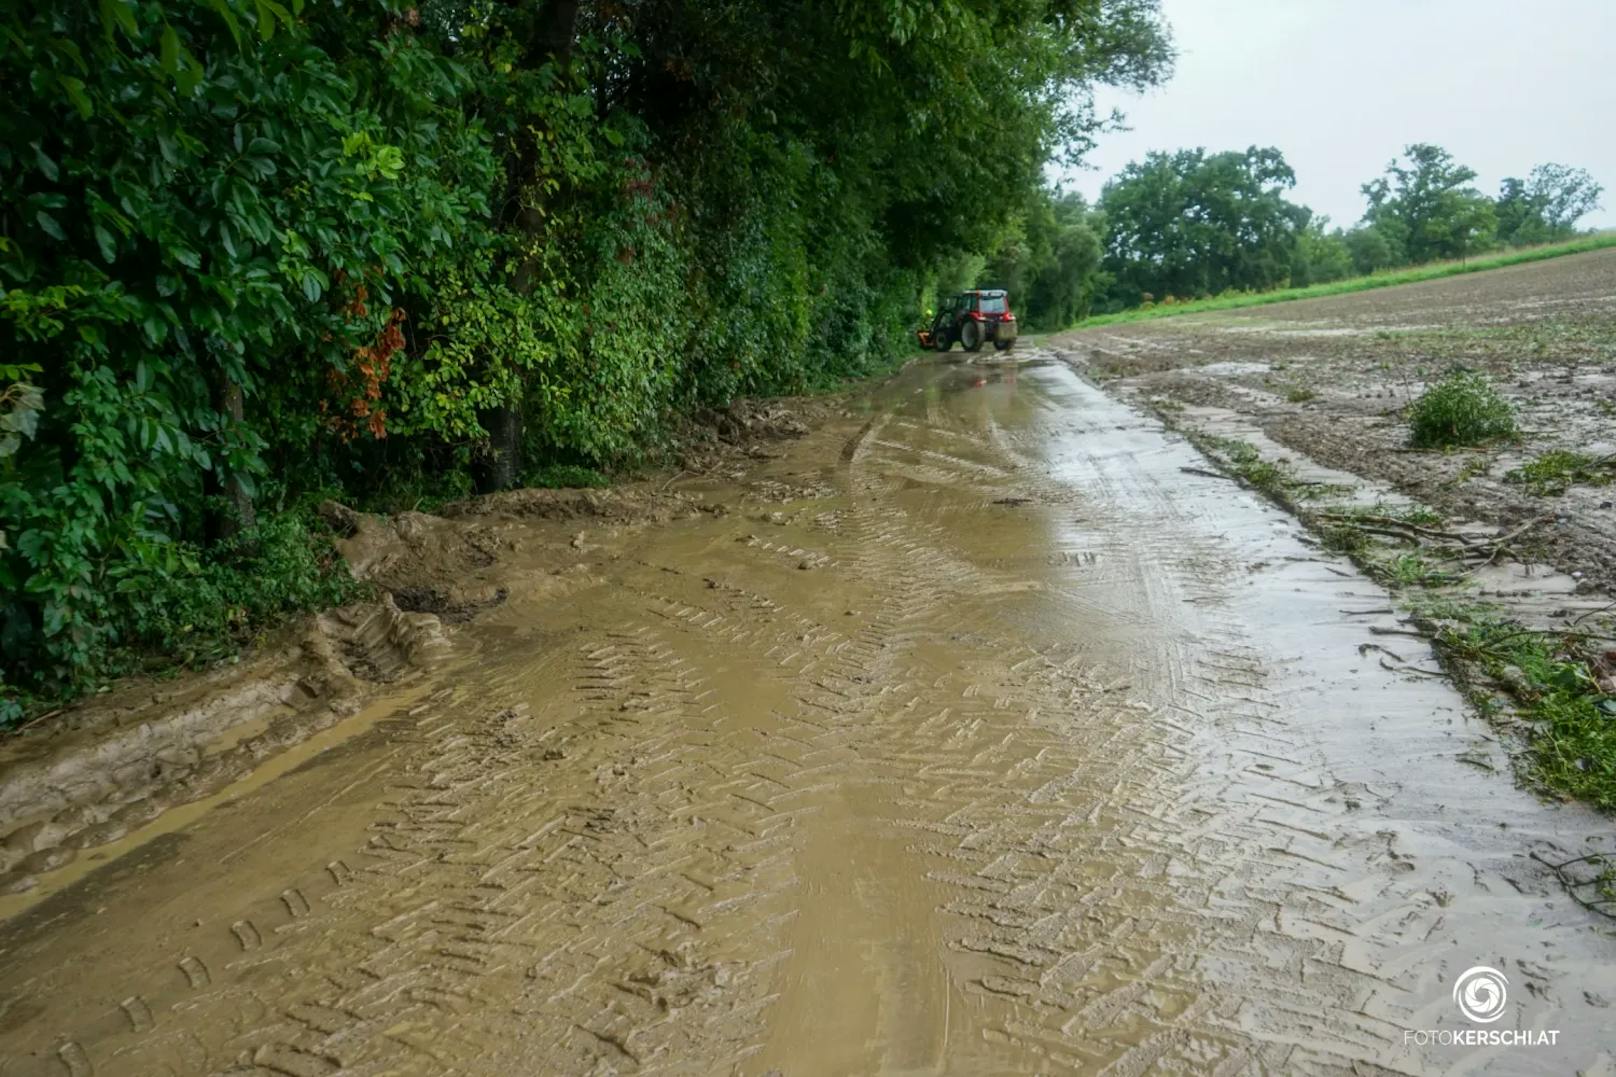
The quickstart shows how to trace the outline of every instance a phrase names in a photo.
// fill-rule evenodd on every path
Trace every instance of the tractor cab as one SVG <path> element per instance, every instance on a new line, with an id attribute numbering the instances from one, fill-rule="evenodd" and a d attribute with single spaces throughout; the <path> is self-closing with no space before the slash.
<path id="1" fill-rule="evenodd" d="M 1018 328 L 1014 314 L 1010 309 L 1007 292 L 1001 289 L 977 289 L 960 293 L 942 305 L 929 330 L 920 330 L 918 335 L 921 345 L 946 353 L 957 340 L 965 351 L 978 352 L 985 342 L 991 341 L 998 351 L 1010 350 L 1016 340 Z"/>

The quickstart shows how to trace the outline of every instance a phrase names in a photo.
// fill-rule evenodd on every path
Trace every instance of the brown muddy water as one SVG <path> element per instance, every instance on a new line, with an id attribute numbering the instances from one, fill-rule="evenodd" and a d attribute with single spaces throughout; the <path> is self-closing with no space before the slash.
<path id="1" fill-rule="evenodd" d="M 1609 821 L 1516 790 L 1503 753 L 1444 680 L 1383 667 L 1381 646 L 1420 669 L 1436 665 L 1423 641 L 1399 635 L 1384 592 L 1306 541 L 1289 518 L 1204 467 L 1190 446 L 1031 346 L 1015 362 L 927 360 L 866 395 L 856 419 L 829 424 L 765 465 L 750 488 L 793 491 L 783 503 L 696 479 L 681 488 L 733 504 L 728 514 L 589 536 L 599 581 L 561 596 L 515 588 L 509 602 L 458 632 L 455 655 L 425 683 L 377 703 L 282 765 L 109 850 L 103 867 L 12 901 L 0 933 L 0 1074 L 1020 1074 L 1076 1072 L 1612 1072 L 1616 1028 L 1616 938 L 1527 854 L 1576 855 Z M 1466 1020 L 1451 996 L 1459 974 L 1484 964 L 1508 978 L 1505 1012 L 1487 1026 Z M 1552 1047 L 1408 1046 L 1406 1031 L 1556 1030 Z"/>

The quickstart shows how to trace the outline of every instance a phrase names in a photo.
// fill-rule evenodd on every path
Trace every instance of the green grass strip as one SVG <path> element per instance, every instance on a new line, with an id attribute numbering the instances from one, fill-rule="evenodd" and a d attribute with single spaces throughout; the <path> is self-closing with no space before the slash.
<path id="1" fill-rule="evenodd" d="M 1251 307 L 1296 300 L 1339 295 L 1484 271 L 1608 248 L 1616 246 L 1616 230 L 1560 243 L 1521 248 L 1462 261 L 1437 262 L 1302 287 L 1281 289 L 1267 292 L 1241 292 L 1092 316 L 1068 328 L 1075 329 L 1140 321 L 1186 314 Z"/>

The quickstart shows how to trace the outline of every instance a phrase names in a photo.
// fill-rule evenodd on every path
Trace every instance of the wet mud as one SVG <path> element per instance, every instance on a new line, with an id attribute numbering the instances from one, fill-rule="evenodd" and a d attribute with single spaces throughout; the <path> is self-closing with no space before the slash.
<path id="1" fill-rule="evenodd" d="M 1386 669 L 1361 648 L 1397 625 L 1384 591 L 1309 543 L 1289 516 L 1221 478 L 1197 473 L 1200 454 L 1156 419 L 1105 394 L 1053 354 L 1029 345 L 1011 362 L 928 358 L 743 468 L 676 475 L 655 493 L 678 501 L 656 525 L 507 504 L 487 524 L 522 550 L 565 548 L 576 566 L 505 573 L 504 598 L 453 629 L 439 666 L 380 688 L 360 712 L 267 767 L 105 849 L 96 869 L 13 898 L 0 929 L 0 1073 L 525 1074 L 1010 1074 L 1080 1072 L 1609 1072 L 1616 1035 L 1616 940 L 1529 853 L 1575 854 L 1608 825 L 1577 806 L 1549 806 L 1468 761 L 1499 749 L 1444 680 Z M 1408 1046 L 1405 1030 L 1472 1028 L 1452 1003 L 1453 979 L 1476 964 L 1496 966 L 1510 981 L 1503 1027 L 1560 1030 L 1556 1045 L 1527 1049 Z M 1412 664 L 1433 664 L 1423 641 L 1395 641 Z"/>
<path id="2" fill-rule="evenodd" d="M 324 612 L 250 656 L 246 661 L 172 683 L 128 681 L 119 690 L 44 719 L 37 728 L 0 742 L 0 917 L 32 900 L 27 896 L 62 884 L 63 870 L 75 864 L 78 872 L 107 858 L 102 848 L 139 835 L 169 810 L 204 798 L 255 771 L 267 760 L 352 716 L 378 684 L 401 680 L 426 669 L 449 649 L 439 619 L 402 610 L 389 597 Z"/>
<path id="3" fill-rule="evenodd" d="M 1173 413 L 1187 408 L 1190 426 L 1198 426 L 1195 409 L 1237 418 L 1306 461 L 1359 476 L 1430 505 L 1448 518 L 1514 527 L 1546 514 L 1550 519 L 1531 533 L 1539 561 L 1605 595 L 1616 593 L 1616 485 L 1581 482 L 1551 497 L 1510 479 L 1510 471 L 1550 451 L 1570 451 L 1601 459 L 1616 453 L 1616 250 L 1605 250 L 1405 286 L 1319 299 L 1085 330 L 1061 335 L 1053 343 L 1114 392 Z M 1412 450 L 1403 411 L 1428 385 L 1455 367 L 1484 372 L 1518 411 L 1520 440 L 1453 452 Z"/>

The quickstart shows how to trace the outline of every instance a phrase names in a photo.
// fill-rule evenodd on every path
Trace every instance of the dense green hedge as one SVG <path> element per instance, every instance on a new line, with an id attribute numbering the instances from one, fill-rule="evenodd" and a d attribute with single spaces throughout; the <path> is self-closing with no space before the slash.
<path id="1" fill-rule="evenodd" d="M 684 2 L 453 2 L 242 0 L 44 0 L 0 14 L 0 371 L 0 722 L 34 701 L 61 698 L 150 657 L 208 658 L 292 610 L 339 599 L 348 589 L 300 507 L 324 492 L 365 499 L 403 488 L 445 492 L 524 473 L 487 464 L 611 466 L 635 459 L 679 411 L 748 394 L 802 389 L 875 369 L 903 347 L 940 259 L 990 245 L 1052 151 L 1095 127 L 1085 90 L 1094 80 L 1141 83 L 1159 75 L 1167 55 L 1151 0 Z"/>

